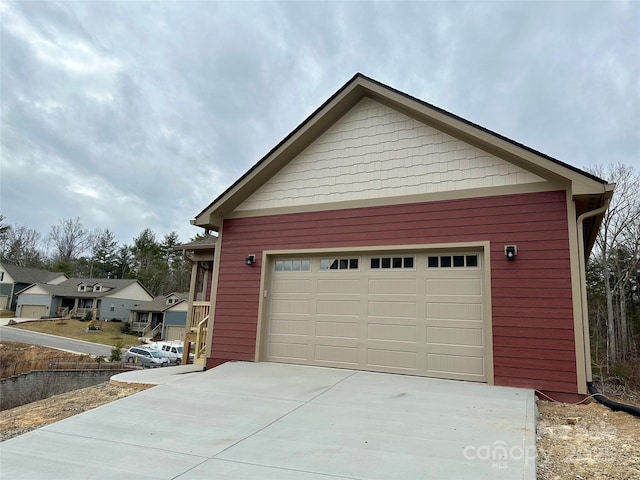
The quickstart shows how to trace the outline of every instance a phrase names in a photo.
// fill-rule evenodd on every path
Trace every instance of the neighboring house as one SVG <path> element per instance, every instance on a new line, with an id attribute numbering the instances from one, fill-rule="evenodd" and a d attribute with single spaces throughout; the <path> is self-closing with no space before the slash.
<path id="1" fill-rule="evenodd" d="M 163 340 L 177 340 L 184 341 L 188 304 L 187 300 L 190 295 L 187 293 L 173 293 L 166 295 L 161 295 L 148 302 L 144 302 L 130 309 L 130 320 L 132 331 L 151 338 L 158 337 Z"/>
<path id="2" fill-rule="evenodd" d="M 584 267 L 614 186 L 592 175 L 380 83 L 358 74 L 199 214 L 191 223 L 220 233 L 216 245 L 206 364 L 209 368 L 230 360 L 269 361 L 417 375 L 538 389 L 565 398 L 587 393 L 586 383 L 591 377 Z"/>
<path id="3" fill-rule="evenodd" d="M 37 283 L 26 288 L 19 292 L 16 313 L 18 317 L 37 318 L 51 316 L 65 316 L 82 317 L 89 311 L 94 310 L 98 319 L 105 320 L 127 320 L 129 316 L 129 310 L 139 304 L 153 299 L 153 297 L 139 281 L 134 279 L 94 279 L 70 278 L 56 285 Z"/>
<path id="4" fill-rule="evenodd" d="M 188 308 L 186 326 L 184 334 L 184 352 L 190 353 L 192 342 L 194 345 L 193 352 L 195 356 L 195 363 L 205 363 L 206 346 L 205 342 L 209 317 L 212 284 L 213 280 L 213 264 L 215 248 L 217 237 L 207 234 L 202 238 L 186 244 L 175 246 L 174 249 L 183 252 L 184 258 L 188 260 L 192 266 L 190 289 L 188 300 Z"/>
<path id="5" fill-rule="evenodd" d="M 17 306 L 17 293 L 23 289 L 35 283 L 58 284 L 70 278 L 65 273 L 59 272 L 52 272 L 35 268 L 17 266 L 4 263 L 0 263 L 0 309 L 6 309 L 15 311 Z"/>

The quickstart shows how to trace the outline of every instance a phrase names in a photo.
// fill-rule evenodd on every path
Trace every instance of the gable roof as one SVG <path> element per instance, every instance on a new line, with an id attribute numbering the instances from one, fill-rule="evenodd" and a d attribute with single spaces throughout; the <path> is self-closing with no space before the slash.
<path id="1" fill-rule="evenodd" d="M 614 188 L 602 179 L 487 129 L 467 120 L 358 73 L 335 93 L 303 122 L 192 220 L 192 224 L 208 229 L 218 230 L 225 216 L 232 211 L 301 152 L 362 99 L 368 97 L 421 122 L 510 162 L 546 179 L 568 186 L 574 197 L 582 196 L 582 203 L 577 209 L 584 211 L 602 206 Z M 593 221 L 594 228 L 600 221 Z"/>
<path id="2" fill-rule="evenodd" d="M 70 278 L 56 285 L 37 283 L 37 285 L 51 295 L 78 298 L 98 298 L 110 296 L 133 284 L 137 283 L 148 293 L 147 289 L 136 279 L 118 279 Z M 84 284 L 88 286 L 92 286 L 97 284 L 110 289 L 97 292 L 89 291 L 82 292 L 77 290 L 79 284 Z M 18 293 L 21 293 L 34 285 L 32 285 Z"/>
<path id="3" fill-rule="evenodd" d="M 152 301 L 142 302 L 130 309 L 130 311 L 141 312 L 162 312 L 180 303 L 185 302 L 188 297 L 188 292 L 187 294 L 179 293 L 172 293 L 170 294 L 157 296 Z M 167 304 L 167 299 L 172 296 L 176 296 L 180 298 L 179 300 L 171 304 Z"/>
<path id="4" fill-rule="evenodd" d="M 64 272 L 51 272 L 46 270 L 28 267 L 19 266 L 2 263 L 3 267 L 13 279 L 17 283 L 33 284 L 34 283 L 46 283 L 59 277 L 62 276 L 69 278 Z"/>

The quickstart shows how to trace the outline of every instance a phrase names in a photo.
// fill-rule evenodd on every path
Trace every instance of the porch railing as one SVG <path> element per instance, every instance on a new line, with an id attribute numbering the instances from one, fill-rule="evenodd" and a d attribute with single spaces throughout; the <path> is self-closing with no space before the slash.
<path id="1" fill-rule="evenodd" d="M 193 304 L 188 326 L 187 331 L 197 331 L 198 327 L 204 318 L 208 319 L 209 313 L 209 302 L 199 301 L 194 301 Z"/>

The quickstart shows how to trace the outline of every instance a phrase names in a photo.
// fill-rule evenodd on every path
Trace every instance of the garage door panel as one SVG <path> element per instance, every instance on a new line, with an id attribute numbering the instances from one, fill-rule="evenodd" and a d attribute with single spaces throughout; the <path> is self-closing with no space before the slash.
<path id="1" fill-rule="evenodd" d="M 388 340 L 417 343 L 417 333 L 418 329 L 416 325 L 405 325 L 395 324 L 369 323 L 367 327 L 367 340 Z"/>
<path id="2" fill-rule="evenodd" d="M 354 347 L 331 345 L 315 345 L 315 353 L 314 360 L 326 363 L 337 363 L 354 367 L 358 367 L 358 348 Z"/>
<path id="3" fill-rule="evenodd" d="M 317 320 L 315 323 L 315 333 L 316 337 L 326 337 L 358 339 L 360 326 L 359 322 L 353 322 L 323 321 Z"/>
<path id="4" fill-rule="evenodd" d="M 353 294 L 360 294 L 360 286 L 361 282 L 359 278 L 345 279 L 336 278 L 332 276 L 333 277 L 317 279 L 317 290 L 318 294 L 344 295 Z"/>
<path id="5" fill-rule="evenodd" d="M 427 279 L 425 283 L 425 295 L 436 295 L 449 296 L 453 295 L 476 296 L 483 296 L 482 279 L 478 278 L 474 279 L 456 278 L 439 278 L 437 279 Z"/>
<path id="6" fill-rule="evenodd" d="M 308 299 L 279 298 L 273 300 L 271 303 L 271 313 L 275 315 L 288 314 L 295 315 L 306 314 L 310 314 L 310 303 Z"/>
<path id="7" fill-rule="evenodd" d="M 321 257 L 311 257 L 309 272 L 272 271 L 271 289 L 267 305 L 266 360 L 387 372 L 392 372 L 468 380 L 486 381 L 486 369 L 484 276 L 481 259 L 469 268 L 431 267 L 427 258 L 435 254 L 425 252 L 397 256 L 413 258 L 411 262 L 394 263 L 387 269 L 383 268 L 385 254 L 352 254 L 360 259 L 353 270 L 350 262 L 333 270 L 321 269 Z M 379 260 L 374 267 L 373 257 Z"/>
<path id="8" fill-rule="evenodd" d="M 417 294 L 417 277 L 407 278 L 389 277 L 391 278 L 379 279 L 370 279 L 368 283 L 368 295 L 413 295 Z"/>
<path id="9" fill-rule="evenodd" d="M 291 341 L 281 342 L 274 338 L 269 344 L 267 348 L 267 356 L 275 361 L 305 361 L 309 358 L 308 354 L 309 348 L 308 344 L 304 343 L 292 343 Z"/>
<path id="10" fill-rule="evenodd" d="M 466 375 L 474 375 L 481 377 L 485 375 L 485 365 L 484 358 L 478 357 L 474 357 L 447 355 L 429 354 L 427 357 L 427 363 L 430 372 L 436 373 Z"/>
<path id="11" fill-rule="evenodd" d="M 272 287 L 272 293 L 278 294 L 282 293 L 291 294 L 308 294 L 310 288 L 311 282 L 308 278 L 289 278 L 287 279 L 279 279 L 273 282 Z"/>
<path id="12" fill-rule="evenodd" d="M 403 351 L 369 348 L 367 351 L 367 362 L 369 366 L 375 367 L 398 368 L 412 371 L 413 372 L 417 371 L 418 354 L 414 351 Z"/>
<path id="13" fill-rule="evenodd" d="M 415 301 L 372 301 L 368 302 L 367 316 L 373 318 L 377 317 L 386 318 L 409 318 L 413 319 L 417 318 L 417 303 Z"/>
<path id="14" fill-rule="evenodd" d="M 433 320 L 462 320 L 483 322 L 483 306 L 478 303 L 438 303 L 428 302 L 426 305 L 426 309 L 427 321 Z"/>
<path id="15" fill-rule="evenodd" d="M 279 334 L 284 335 L 308 335 L 312 334 L 309 323 L 307 319 L 282 319 L 272 318 L 269 324 L 269 333 L 275 335 Z"/>
<path id="16" fill-rule="evenodd" d="M 484 330 L 481 328 L 467 328 L 441 327 L 429 326 L 427 329 L 426 340 L 428 344 L 438 344 L 464 346 L 477 346 L 482 347 L 484 343 Z"/>
<path id="17" fill-rule="evenodd" d="M 346 316 L 359 317 L 360 313 L 360 303 L 358 299 L 350 300 L 340 300 L 335 299 L 331 300 L 318 300 L 316 304 L 316 314 L 320 316 Z"/>

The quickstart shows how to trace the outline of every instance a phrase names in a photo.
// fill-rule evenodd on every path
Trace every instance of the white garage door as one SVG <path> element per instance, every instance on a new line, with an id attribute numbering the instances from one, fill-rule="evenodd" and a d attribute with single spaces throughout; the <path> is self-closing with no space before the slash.
<path id="1" fill-rule="evenodd" d="M 185 326 L 167 326 L 166 332 L 166 336 L 165 340 L 170 341 L 176 341 L 174 340 L 184 341 L 185 337 Z"/>
<path id="2" fill-rule="evenodd" d="M 46 306 L 34 305 L 22 305 L 21 309 L 20 318 L 27 318 L 38 319 L 42 317 L 46 316 Z"/>
<path id="3" fill-rule="evenodd" d="M 275 257 L 270 264 L 271 274 L 265 340 L 265 361 L 295 363 L 479 381 L 487 381 L 487 367 L 485 339 L 484 292 L 481 252 L 424 252 L 401 254 L 361 254 L 314 257 Z"/>

